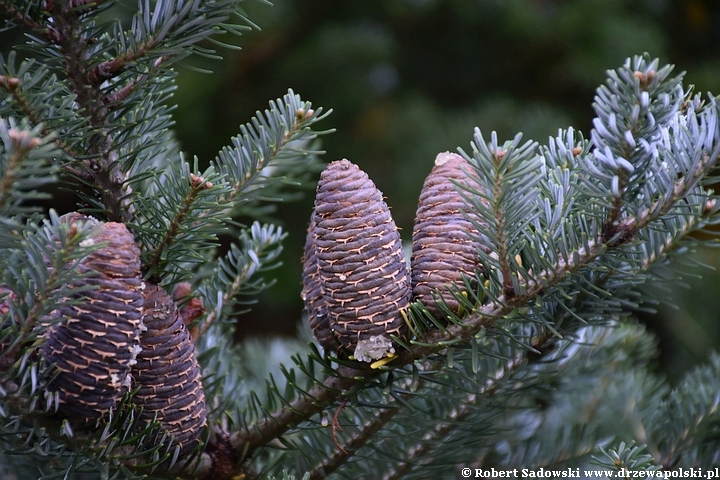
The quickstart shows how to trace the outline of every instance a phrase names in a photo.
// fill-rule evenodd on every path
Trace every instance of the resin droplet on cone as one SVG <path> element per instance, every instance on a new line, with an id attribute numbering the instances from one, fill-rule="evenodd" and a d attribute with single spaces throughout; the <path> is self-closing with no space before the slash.
<path id="1" fill-rule="evenodd" d="M 380 191 L 362 170 L 347 160 L 331 162 L 322 173 L 317 189 L 314 222 L 314 249 L 317 265 L 317 281 L 322 299 L 317 304 L 326 309 L 328 325 L 341 347 L 360 361 L 370 362 L 393 353 L 394 346 L 389 341 L 391 334 L 403 336 L 406 326 L 400 311 L 408 307 L 411 293 L 406 263 L 398 231 Z M 312 275 L 305 275 L 305 292 L 314 293 Z M 330 340 L 320 339 L 321 345 L 331 344 Z M 316 326 L 315 333 L 325 332 Z"/>

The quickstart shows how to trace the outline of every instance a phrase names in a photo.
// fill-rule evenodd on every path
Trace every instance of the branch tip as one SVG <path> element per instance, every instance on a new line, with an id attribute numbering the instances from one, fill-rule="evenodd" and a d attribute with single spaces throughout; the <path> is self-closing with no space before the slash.
<path id="1" fill-rule="evenodd" d="M 299 108 L 296 112 L 296 119 L 299 121 L 305 120 L 312 116 L 314 114 L 314 110 L 310 109 L 306 110 L 302 108 Z"/>
<path id="2" fill-rule="evenodd" d="M 644 72 L 638 71 L 633 72 L 633 76 L 639 80 L 641 86 L 646 87 L 654 79 L 655 75 L 655 70 L 649 70 L 648 72 Z"/>
<path id="3" fill-rule="evenodd" d="M 196 175 L 192 173 L 190 175 L 191 184 L 194 189 L 210 189 L 213 185 L 212 183 L 206 180 L 201 176 Z"/>
<path id="4" fill-rule="evenodd" d="M 41 144 L 41 140 L 39 138 L 32 136 L 30 132 L 23 130 L 13 129 L 8 130 L 8 135 L 17 149 L 26 152 L 33 149 Z"/>
<path id="5" fill-rule="evenodd" d="M 4 76 L 0 75 L 0 85 L 11 93 L 15 91 L 19 85 L 19 79 L 14 77 Z"/>

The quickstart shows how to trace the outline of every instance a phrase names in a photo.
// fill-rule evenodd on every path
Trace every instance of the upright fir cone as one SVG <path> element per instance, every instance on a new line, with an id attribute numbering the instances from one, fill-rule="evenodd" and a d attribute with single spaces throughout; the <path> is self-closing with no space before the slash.
<path id="1" fill-rule="evenodd" d="M 444 316 L 433 297 L 441 298 L 451 310 L 458 312 L 459 304 L 452 292 L 458 293 L 464 289 L 463 276 L 473 279 L 479 270 L 478 251 L 482 246 L 478 240 L 479 235 L 476 228 L 463 213 L 465 204 L 454 182 L 467 185 L 473 185 L 466 172 L 470 172 L 472 168 L 464 158 L 454 153 L 445 152 L 437 155 L 433 169 L 425 181 L 420 196 L 412 238 L 411 271 L 413 295 L 415 299 L 421 301 L 432 314 L 438 317 Z"/>
<path id="2" fill-rule="evenodd" d="M 331 162 L 322 173 L 318 184 L 315 205 L 314 247 L 317 262 L 318 282 L 324 306 L 327 310 L 328 324 L 341 346 L 359 361 L 372 362 L 395 352 L 389 334 L 402 336 L 407 329 L 400 311 L 408 307 L 411 293 L 406 263 L 398 231 L 380 192 L 364 172 L 347 160 Z M 317 291 L 311 284 L 305 283 L 308 291 Z M 312 281 L 312 275 L 306 275 L 306 282 Z"/>
<path id="3" fill-rule="evenodd" d="M 303 286 L 301 294 L 308 316 L 308 323 L 316 339 L 325 350 L 335 353 L 339 351 L 340 345 L 331 328 L 319 281 L 319 277 L 315 244 L 315 211 L 313 210 L 306 237 L 302 262 L 303 266 Z"/>
<path id="4" fill-rule="evenodd" d="M 79 272 L 96 274 L 79 280 L 79 286 L 90 285 L 98 288 L 77 294 L 84 304 L 60 307 L 52 315 L 57 321 L 47 331 L 40 350 L 47 363 L 54 364 L 58 372 L 48 386 L 48 390 L 59 393 L 59 412 L 73 423 L 83 425 L 101 418 L 111 409 L 116 408 L 132 382 L 131 371 L 138 353 L 143 301 L 142 292 L 143 283 L 140 277 L 140 253 L 132 235 L 123 224 L 110 222 L 101 225 L 95 234 L 84 242 L 107 243 L 107 245 L 91 253 L 76 266 Z M 74 213 L 60 218 L 70 223 L 81 222 L 99 223 L 94 219 Z"/>
<path id="5" fill-rule="evenodd" d="M 140 420 L 144 422 L 150 422 L 156 419 L 161 424 L 161 429 L 173 438 L 173 445 L 180 445 L 181 455 L 198 445 L 200 436 L 206 424 L 206 407 L 200 367 L 196 358 L 194 344 L 174 301 L 163 288 L 149 283 L 144 290 L 143 322 L 145 329 L 141 334 L 140 341 L 142 350 L 137 357 L 137 364 L 134 371 L 135 383 L 140 387 L 133 398 L 137 406 L 141 407 Z"/>

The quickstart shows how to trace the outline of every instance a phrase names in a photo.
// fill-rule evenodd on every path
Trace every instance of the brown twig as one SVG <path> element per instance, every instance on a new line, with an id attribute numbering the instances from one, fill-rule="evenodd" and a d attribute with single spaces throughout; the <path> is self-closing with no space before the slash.
<path id="1" fill-rule="evenodd" d="M 622 237 L 622 235 L 618 236 L 619 230 L 619 224 L 625 202 L 624 199 L 624 193 L 627 180 L 627 176 L 624 171 L 625 170 L 620 169 L 617 174 L 618 178 L 618 190 L 620 191 L 620 195 L 614 197 L 612 201 L 612 207 L 609 217 L 602 227 L 602 232 L 601 237 L 604 242 L 612 241 L 614 243 L 618 242 L 622 243 L 625 241 Z"/>
<path id="2" fill-rule="evenodd" d="M 16 24 L 21 25 L 37 33 L 46 33 L 47 29 L 42 25 L 36 22 L 25 14 L 25 13 L 14 7 L 6 0 L 0 0 L 0 7 L 6 17 Z"/>
<path id="3" fill-rule="evenodd" d="M 344 408 L 348 400 L 343 400 L 334 413 L 333 418 L 331 425 L 331 429 L 332 437 L 333 441 L 340 451 L 341 451 L 347 455 L 347 451 L 343 449 L 343 448 L 338 441 L 337 436 L 337 431 L 344 431 L 340 425 L 339 420 L 339 416 L 341 412 Z"/>
<path id="4" fill-rule="evenodd" d="M 128 64 L 136 61 L 145 55 L 155 47 L 155 40 L 151 38 L 146 42 L 138 45 L 134 51 L 127 51 L 115 58 L 101 63 L 93 68 L 88 75 L 88 81 L 94 85 L 99 85 L 106 81 L 115 77 L 121 73 L 125 69 Z"/>
<path id="5" fill-rule="evenodd" d="M 135 79 L 129 82 L 125 86 L 114 92 L 107 94 L 105 101 L 110 110 L 114 110 L 120 102 L 124 101 L 137 87 L 141 83 L 157 73 L 160 67 L 171 60 L 171 56 L 162 56 L 155 60 L 153 67 L 148 73 L 142 75 L 138 75 Z"/>

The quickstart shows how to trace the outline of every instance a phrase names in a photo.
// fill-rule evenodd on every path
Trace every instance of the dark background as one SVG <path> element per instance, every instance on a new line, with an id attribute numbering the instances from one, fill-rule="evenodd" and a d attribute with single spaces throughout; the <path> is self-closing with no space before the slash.
<path id="1" fill-rule="evenodd" d="M 175 130 L 184 150 L 207 163 L 257 110 L 267 108 L 267 101 L 282 96 L 290 88 L 315 105 L 334 111 L 320 127 L 337 129 L 335 133 L 323 137 L 324 161 L 347 158 L 366 171 L 386 197 L 404 240 L 409 240 L 419 191 L 437 153 L 469 146 L 476 125 L 487 135 L 495 129 L 502 141 L 522 131 L 525 138 L 544 143 L 561 128 L 572 126 L 589 136 L 594 90 L 605 79 L 605 71 L 620 66 L 627 57 L 645 52 L 687 73 L 685 85 L 695 84 L 697 91 L 720 93 L 720 1 L 694 0 L 276 0 L 274 7 L 254 0 L 244 4 L 250 19 L 261 28 L 238 38 L 223 38 L 242 47 L 241 51 L 222 50 L 223 62 L 194 58 L 186 61 L 193 66 L 215 70 L 212 76 L 179 66 Z M 688 288 L 672 283 L 679 310 L 662 309 L 659 314 L 641 316 L 659 334 L 663 354 L 658 362 L 672 377 L 695 362 L 705 359 L 709 350 L 720 343 L 718 275 L 708 271 L 702 280 L 693 277 L 699 269 L 685 269 Z M 303 200 L 280 205 L 274 216 L 289 232 L 281 269 L 272 273 L 278 280 L 238 322 L 238 337 L 269 334 L 296 335 L 301 316 L 300 263 L 305 230 L 313 199 L 311 184 Z M 717 265 L 715 253 L 703 251 L 696 258 Z"/>

